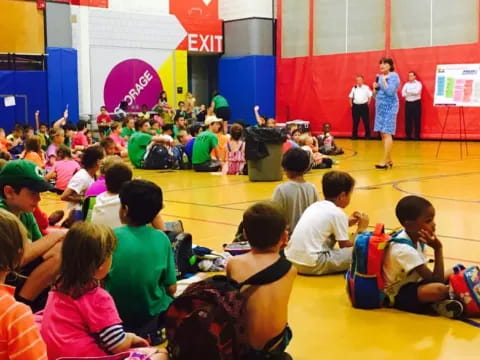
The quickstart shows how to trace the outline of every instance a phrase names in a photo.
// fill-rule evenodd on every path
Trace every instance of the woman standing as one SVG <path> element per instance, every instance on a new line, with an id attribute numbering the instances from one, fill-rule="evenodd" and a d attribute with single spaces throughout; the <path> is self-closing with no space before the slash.
<path id="1" fill-rule="evenodd" d="M 374 93 L 376 96 L 376 102 L 375 107 L 376 111 L 375 120 L 375 131 L 380 132 L 384 146 L 384 153 L 383 160 L 374 166 L 378 169 L 387 169 L 393 167 L 391 154 L 393 143 L 393 136 L 396 130 L 396 120 L 399 108 L 399 101 L 397 92 L 400 84 L 400 80 L 398 74 L 394 72 L 394 64 L 392 58 L 382 58 L 379 63 L 380 65 L 380 73 L 377 77 L 377 81 L 373 83 Z"/>
<path id="2" fill-rule="evenodd" d="M 229 105 L 227 100 L 216 90 L 212 94 L 212 99 L 211 104 L 209 109 L 209 113 L 215 113 L 216 117 L 223 120 L 223 131 L 225 135 L 228 131 L 228 122 L 230 121 L 231 113 Z"/>
<path id="3" fill-rule="evenodd" d="M 405 99 L 405 128 L 406 136 L 408 140 L 420 140 L 421 124 L 421 99 L 422 85 L 416 78 L 416 72 L 410 71 L 408 76 L 409 80 L 403 87 L 402 91 L 402 95 Z"/>

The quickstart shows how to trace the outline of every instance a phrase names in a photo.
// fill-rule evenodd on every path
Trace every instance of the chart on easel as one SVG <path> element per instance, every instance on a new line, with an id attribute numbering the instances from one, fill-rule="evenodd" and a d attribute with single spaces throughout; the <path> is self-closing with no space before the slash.
<path id="1" fill-rule="evenodd" d="M 480 107 L 480 64 L 451 64 L 447 65 L 437 65 L 434 105 L 439 106 L 443 105 L 469 107 Z"/>

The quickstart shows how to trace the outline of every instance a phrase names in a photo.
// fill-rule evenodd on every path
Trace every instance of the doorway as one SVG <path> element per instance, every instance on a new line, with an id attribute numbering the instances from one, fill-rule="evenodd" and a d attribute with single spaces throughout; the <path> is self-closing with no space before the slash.
<path id="1" fill-rule="evenodd" d="M 213 91 L 217 89 L 218 83 L 218 64 L 220 56 L 219 54 L 203 54 L 189 53 L 188 58 L 188 85 L 189 91 L 196 97 L 196 103 L 198 106 L 203 104 L 208 107 L 211 100 L 211 95 Z"/>

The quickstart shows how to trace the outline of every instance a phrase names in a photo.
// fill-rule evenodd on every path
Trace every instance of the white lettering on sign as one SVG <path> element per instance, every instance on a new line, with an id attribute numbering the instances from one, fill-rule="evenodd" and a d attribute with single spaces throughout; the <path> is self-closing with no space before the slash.
<path id="1" fill-rule="evenodd" d="M 124 97 L 122 101 L 126 101 L 130 107 L 134 102 L 135 100 L 147 86 L 153 78 L 153 77 L 149 71 L 150 70 L 146 70 L 144 74 L 140 76 L 137 82 L 128 92 Z M 118 110 L 118 106 L 115 110 L 116 111 Z"/>
<path id="2" fill-rule="evenodd" d="M 188 46 L 188 51 L 205 52 L 212 52 L 219 53 L 223 51 L 223 35 L 212 35 L 192 34 L 188 34 L 187 38 Z"/>

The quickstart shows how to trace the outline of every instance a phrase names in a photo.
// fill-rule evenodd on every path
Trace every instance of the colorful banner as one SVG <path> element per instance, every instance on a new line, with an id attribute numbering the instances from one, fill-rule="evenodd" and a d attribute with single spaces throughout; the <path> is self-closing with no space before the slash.
<path id="1" fill-rule="evenodd" d="M 222 22 L 219 18 L 219 0 L 185 0 L 181 1 L 175 0 L 170 0 L 170 13 L 176 16 L 187 32 L 187 36 L 176 50 L 185 50 L 193 52 L 212 53 L 219 53 L 223 52 L 223 29 Z"/>

